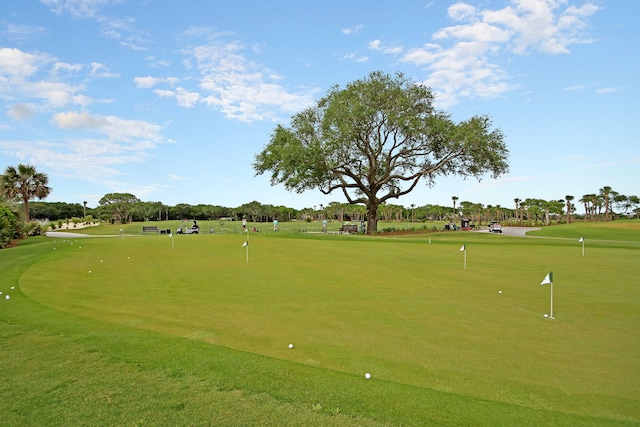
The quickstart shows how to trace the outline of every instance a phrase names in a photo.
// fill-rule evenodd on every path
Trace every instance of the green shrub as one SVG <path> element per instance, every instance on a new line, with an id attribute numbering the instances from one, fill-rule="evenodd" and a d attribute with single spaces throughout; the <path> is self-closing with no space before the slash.
<path id="1" fill-rule="evenodd" d="M 20 233 L 17 224 L 17 220 L 15 215 L 11 211 L 4 207 L 0 205 L 0 248 L 4 248 L 12 239 L 19 237 Z"/>
<path id="2" fill-rule="evenodd" d="M 28 235 L 29 236 L 38 236 L 43 234 L 42 232 L 42 228 L 40 224 L 36 222 L 31 222 L 24 225 L 24 234 Z"/>

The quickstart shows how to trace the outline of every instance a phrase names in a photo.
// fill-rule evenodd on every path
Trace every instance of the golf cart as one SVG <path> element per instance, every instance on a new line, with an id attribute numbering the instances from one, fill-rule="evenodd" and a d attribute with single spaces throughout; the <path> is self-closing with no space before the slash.
<path id="1" fill-rule="evenodd" d="M 489 225 L 489 232 L 494 233 L 502 233 L 501 224 L 497 221 L 491 221 Z"/>
<path id="2" fill-rule="evenodd" d="M 183 219 L 179 228 L 176 232 L 176 234 L 199 234 L 199 230 L 200 228 L 195 219 L 193 222 L 193 225 L 189 229 L 185 224 L 184 226 L 184 221 Z"/>

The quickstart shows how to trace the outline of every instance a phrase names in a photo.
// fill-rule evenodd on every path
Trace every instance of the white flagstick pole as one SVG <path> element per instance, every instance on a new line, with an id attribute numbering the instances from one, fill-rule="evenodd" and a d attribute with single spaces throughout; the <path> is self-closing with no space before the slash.
<path id="1" fill-rule="evenodd" d="M 582 255 L 584 258 L 585 252 L 585 243 L 584 238 L 581 238 L 582 244 Z"/>
<path id="2" fill-rule="evenodd" d="M 553 319 L 554 319 L 553 310 L 553 281 L 551 281 L 550 286 L 550 291 L 551 295 L 550 300 L 550 318 Z"/>
<path id="3" fill-rule="evenodd" d="M 550 313 L 549 315 L 545 314 L 544 316 L 549 318 L 554 319 L 553 310 L 553 273 L 549 272 L 546 276 L 541 283 L 541 285 L 544 285 L 549 284 L 550 286 Z"/>
<path id="4" fill-rule="evenodd" d="M 248 263 L 249 259 L 249 231 L 247 227 L 246 231 L 247 235 L 246 243 L 247 241 L 246 250 L 246 263 Z"/>
<path id="5" fill-rule="evenodd" d="M 464 256 L 464 268 L 466 271 L 466 264 L 467 264 L 466 260 L 467 256 L 466 257 L 467 251 L 466 252 L 466 247 L 465 245 Z"/>
<path id="6" fill-rule="evenodd" d="M 460 251 L 463 251 L 464 255 L 463 253 L 464 265 L 463 263 L 465 271 L 466 269 L 466 244 L 461 247 Z"/>

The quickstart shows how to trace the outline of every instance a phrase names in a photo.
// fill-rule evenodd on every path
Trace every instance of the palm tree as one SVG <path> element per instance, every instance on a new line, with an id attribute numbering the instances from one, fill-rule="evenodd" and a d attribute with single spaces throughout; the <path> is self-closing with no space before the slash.
<path id="1" fill-rule="evenodd" d="M 458 196 L 452 196 L 453 206 L 453 214 L 455 220 L 456 206 L 456 201 L 459 199 Z"/>
<path id="2" fill-rule="evenodd" d="M 590 209 L 589 211 L 590 195 L 585 193 L 579 201 L 581 203 L 583 203 L 585 214 L 582 222 L 586 222 L 589 215 Z"/>
<path id="3" fill-rule="evenodd" d="M 515 206 L 515 218 L 518 223 L 521 224 L 521 222 L 519 219 L 519 204 L 521 200 L 519 198 L 515 198 L 514 200 Z"/>
<path id="4" fill-rule="evenodd" d="M 590 197 L 591 195 L 592 216 L 597 214 L 597 219 L 599 222 L 601 213 L 602 203 L 603 205 L 602 199 L 599 195 L 595 194 L 591 194 Z"/>
<path id="5" fill-rule="evenodd" d="M 565 196 L 566 204 L 566 208 L 567 212 L 566 223 L 569 224 L 571 223 L 571 211 L 572 213 L 571 205 L 572 207 L 571 202 L 574 198 L 575 197 L 571 195 L 567 195 Z"/>
<path id="6" fill-rule="evenodd" d="M 599 195 L 602 199 L 604 202 L 604 210 L 605 208 L 604 220 L 607 221 L 609 220 L 609 215 L 611 210 L 610 201 L 610 194 L 612 190 L 613 189 L 609 186 L 605 186 L 599 190 Z"/>
<path id="7" fill-rule="evenodd" d="M 30 222 L 28 201 L 34 199 L 43 199 L 47 197 L 51 191 L 51 188 L 47 186 L 48 182 L 48 178 L 46 174 L 37 172 L 35 166 L 19 164 L 17 168 L 9 165 L 6 169 L 4 175 L 0 175 L 0 194 L 11 200 L 21 199 L 24 205 L 25 217 L 25 221 Z"/>

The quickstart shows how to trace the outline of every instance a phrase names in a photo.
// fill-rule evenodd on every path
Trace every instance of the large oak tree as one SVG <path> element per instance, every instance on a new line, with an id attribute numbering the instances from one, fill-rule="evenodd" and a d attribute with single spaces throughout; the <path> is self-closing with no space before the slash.
<path id="1" fill-rule="evenodd" d="M 412 191 L 422 179 L 431 187 L 439 175 L 456 175 L 480 179 L 487 174 L 495 178 L 508 171 L 508 153 L 501 130 L 491 128 L 491 121 L 488 116 L 476 116 L 456 124 L 447 113 L 434 109 L 432 90 L 397 73 L 393 76 L 380 72 L 373 72 L 366 78 L 352 82 L 342 89 L 335 85 L 315 106 L 293 115 L 290 127 L 277 126 L 265 148 L 256 157 L 253 166 L 257 175 L 270 171 L 272 185 L 282 184 L 290 191 L 301 192 L 315 188 L 326 194 L 340 190 L 350 204 L 365 204 L 367 212 L 367 233 L 377 230 L 378 207 L 389 199 L 398 198 Z"/>

